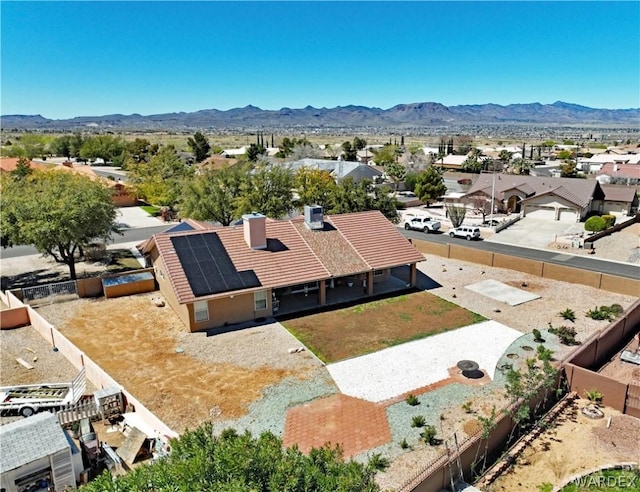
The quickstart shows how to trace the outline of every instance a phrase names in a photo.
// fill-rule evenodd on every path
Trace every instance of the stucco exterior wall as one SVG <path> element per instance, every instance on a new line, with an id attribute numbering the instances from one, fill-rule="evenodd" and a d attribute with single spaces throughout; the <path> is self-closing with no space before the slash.
<path id="1" fill-rule="evenodd" d="M 154 269 L 156 281 L 159 289 L 164 299 L 174 311 L 184 325 L 191 328 L 189 311 L 187 305 L 181 304 L 178 301 L 170 282 L 165 265 L 161 258 L 158 258 L 154 263 Z"/>
<path id="2" fill-rule="evenodd" d="M 187 325 L 191 331 L 199 331 L 207 329 L 220 327 L 230 324 L 239 323 L 256 319 L 262 317 L 267 317 L 272 315 L 271 299 L 271 291 L 267 290 L 267 308 L 263 310 L 255 310 L 253 293 L 242 294 L 210 300 L 208 301 L 209 313 L 209 320 L 198 323 L 195 322 L 194 311 L 194 304 L 189 304 L 188 309 L 189 321 Z"/>

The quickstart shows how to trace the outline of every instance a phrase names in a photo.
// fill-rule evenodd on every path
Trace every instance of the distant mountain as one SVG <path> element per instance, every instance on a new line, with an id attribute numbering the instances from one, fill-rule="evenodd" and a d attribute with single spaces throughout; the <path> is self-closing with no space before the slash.
<path id="1" fill-rule="evenodd" d="M 54 120 L 45 118 L 40 115 L 2 115 L 0 124 L 4 130 L 18 129 L 23 130 L 74 130 L 86 128 L 125 130 L 164 130 L 278 128 L 394 128 L 496 124 L 594 125 L 636 126 L 640 120 L 640 108 L 624 109 L 596 109 L 559 101 L 552 104 L 528 103 L 503 106 L 494 104 L 446 106 L 433 102 L 400 104 L 386 110 L 352 105 L 327 109 L 308 106 L 300 109 L 282 108 L 278 110 L 263 110 L 251 105 L 226 111 L 207 109 L 194 112 L 169 113 L 144 116 L 137 114 L 125 115 L 117 114 L 101 116 L 81 116 L 68 119 Z"/>

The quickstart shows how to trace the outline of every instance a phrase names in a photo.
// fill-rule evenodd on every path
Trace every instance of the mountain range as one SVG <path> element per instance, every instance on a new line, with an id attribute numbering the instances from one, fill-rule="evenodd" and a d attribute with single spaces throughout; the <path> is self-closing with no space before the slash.
<path id="1" fill-rule="evenodd" d="M 637 125 L 640 120 L 640 108 L 622 109 L 597 109 L 559 101 L 552 104 L 535 103 L 502 105 L 492 104 L 447 106 L 433 102 L 400 104 L 388 109 L 351 105 L 332 108 L 316 108 L 309 106 L 298 109 L 284 108 L 277 110 L 263 110 L 254 106 L 225 110 L 209 109 L 192 112 L 165 113 L 145 116 L 137 114 L 126 115 L 118 114 L 99 116 L 80 116 L 68 119 L 49 119 L 39 115 L 3 115 L 0 123 L 3 130 L 79 130 L 83 129 L 146 130 L 240 129 L 311 128 L 398 128 L 473 125 L 547 125 L 614 126 Z"/>

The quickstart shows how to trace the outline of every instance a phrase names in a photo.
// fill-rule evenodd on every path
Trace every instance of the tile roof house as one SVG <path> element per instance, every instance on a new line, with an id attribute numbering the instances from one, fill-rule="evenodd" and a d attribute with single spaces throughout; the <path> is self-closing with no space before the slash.
<path id="1" fill-rule="evenodd" d="M 58 490 L 76 489 L 76 483 L 83 469 L 82 456 L 77 447 L 62 428 L 54 414 L 46 412 L 0 426 L 0 489 L 7 492 L 15 492 L 27 490 L 52 490 L 47 487 L 52 487 Z"/>
<path id="2" fill-rule="evenodd" d="M 601 200 L 594 200 L 591 208 L 601 214 L 609 214 L 625 216 L 630 216 L 637 213 L 639 204 L 638 192 L 638 188 L 634 186 L 616 185 L 608 185 L 600 183 L 600 187 L 604 195 Z"/>
<path id="3" fill-rule="evenodd" d="M 576 222 L 585 218 L 589 212 L 593 210 L 592 205 L 593 200 L 604 200 L 604 194 L 598 182 L 592 179 L 558 178 L 504 174 L 481 174 L 462 198 L 461 202 L 470 202 L 479 196 L 489 200 L 494 196 L 494 206 L 497 211 L 520 213 L 524 216 L 534 217 L 544 219 L 571 222 Z"/>
<path id="4" fill-rule="evenodd" d="M 168 232 L 155 235 L 138 247 L 155 270 L 160 290 L 186 326 L 193 332 L 290 312 L 294 312 L 367 297 L 389 291 L 406 289 L 416 283 L 416 263 L 425 259 L 401 233 L 378 211 L 323 216 L 321 206 L 305 207 L 305 215 L 291 220 L 271 220 L 258 213 L 244 215 L 242 226 L 216 227 Z"/>
<path id="5" fill-rule="evenodd" d="M 629 185 L 636 184 L 640 184 L 640 164 L 630 164 L 608 163 L 603 165 L 603 166 L 597 174 L 597 179 L 600 183 L 609 184 L 625 184 Z"/>
<path id="6" fill-rule="evenodd" d="M 124 207 L 135 206 L 137 203 L 137 195 L 132 187 L 122 182 L 109 179 L 99 175 L 88 165 L 79 165 L 67 161 L 53 168 L 55 171 L 64 172 L 68 172 L 84 176 L 92 180 L 100 182 L 112 190 L 112 198 L 113 202 L 116 207 Z"/>

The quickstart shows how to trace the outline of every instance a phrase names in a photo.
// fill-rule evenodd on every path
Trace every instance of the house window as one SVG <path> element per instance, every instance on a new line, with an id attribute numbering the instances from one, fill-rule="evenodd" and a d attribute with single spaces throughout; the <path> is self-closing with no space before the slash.
<path id="1" fill-rule="evenodd" d="M 262 291 L 258 291 L 254 293 L 254 303 L 255 311 L 258 311 L 267 309 L 267 292 L 268 291 L 264 290 Z"/>
<path id="2" fill-rule="evenodd" d="M 384 275 L 384 270 L 374 270 L 374 277 L 379 277 Z"/>
<path id="3" fill-rule="evenodd" d="M 209 318 L 208 301 L 198 301 L 194 303 L 194 310 L 195 322 L 200 322 L 207 321 Z"/>

